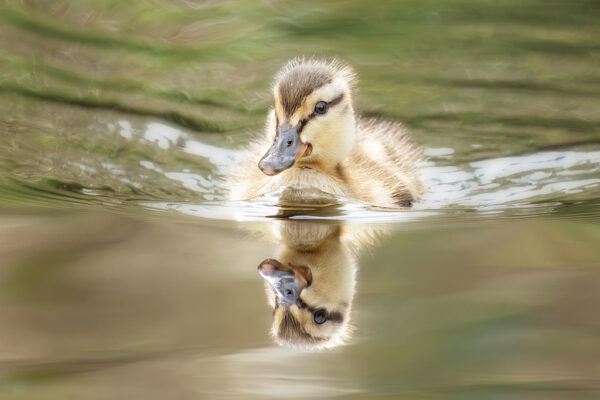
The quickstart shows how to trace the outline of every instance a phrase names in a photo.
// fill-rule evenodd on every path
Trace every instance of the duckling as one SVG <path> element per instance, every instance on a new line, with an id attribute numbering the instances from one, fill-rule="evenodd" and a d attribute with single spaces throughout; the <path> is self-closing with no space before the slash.
<path id="1" fill-rule="evenodd" d="M 422 151 L 410 141 L 406 129 L 400 124 L 355 116 L 353 100 L 356 78 L 352 69 L 337 62 L 314 59 L 296 59 L 287 63 L 276 75 L 273 87 L 274 105 L 268 113 L 264 137 L 251 144 L 240 163 L 228 179 L 229 198 L 233 200 L 245 200 L 267 194 L 280 192 L 280 203 L 312 203 L 338 197 L 350 198 L 366 203 L 383 206 L 409 206 L 421 196 L 423 187 L 418 177 L 417 164 L 422 158 Z"/>
<path id="2" fill-rule="evenodd" d="M 351 331 L 351 310 L 355 289 L 357 265 L 355 254 L 344 238 L 343 226 L 305 221 L 281 220 L 276 223 L 281 247 L 274 258 L 268 258 L 261 262 L 258 268 L 260 275 L 265 279 L 265 290 L 268 302 L 273 310 L 273 320 L 271 334 L 279 344 L 305 350 L 319 350 L 334 347 L 343 344 L 349 339 Z"/>

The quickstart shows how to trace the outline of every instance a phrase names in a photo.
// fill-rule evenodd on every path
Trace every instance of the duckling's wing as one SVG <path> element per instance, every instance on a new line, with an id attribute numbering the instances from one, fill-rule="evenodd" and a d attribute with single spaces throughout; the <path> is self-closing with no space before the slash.
<path id="1" fill-rule="evenodd" d="M 423 158 L 422 150 L 413 143 L 406 128 L 397 122 L 382 121 L 370 118 L 359 118 L 355 149 L 346 166 L 350 175 L 355 179 L 348 179 L 353 185 L 353 191 L 362 199 L 368 199 L 375 204 L 408 206 L 422 195 L 423 188 L 418 175 L 417 165 Z"/>

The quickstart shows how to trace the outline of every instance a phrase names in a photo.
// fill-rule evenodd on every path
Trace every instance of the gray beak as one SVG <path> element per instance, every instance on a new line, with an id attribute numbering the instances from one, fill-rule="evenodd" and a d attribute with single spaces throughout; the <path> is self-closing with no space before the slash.
<path id="1" fill-rule="evenodd" d="M 304 288 L 310 284 L 306 279 L 305 275 L 310 273 L 306 267 L 298 267 L 286 266 L 274 259 L 266 259 L 259 265 L 258 269 L 261 276 L 266 280 L 276 293 L 278 304 L 285 305 L 299 305 L 299 299 L 300 293 Z M 295 270 L 298 268 L 302 269 L 299 271 Z"/>
<path id="2" fill-rule="evenodd" d="M 288 124 L 279 125 L 277 129 L 277 135 L 271 147 L 259 162 L 259 167 L 264 174 L 271 176 L 275 175 L 286 169 L 291 167 L 295 161 L 302 153 L 306 149 L 306 145 L 301 142 L 299 134 L 301 123 L 293 127 Z"/>

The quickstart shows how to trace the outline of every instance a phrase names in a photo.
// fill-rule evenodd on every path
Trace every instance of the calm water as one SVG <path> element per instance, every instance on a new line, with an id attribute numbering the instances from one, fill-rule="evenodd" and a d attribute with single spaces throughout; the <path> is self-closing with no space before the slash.
<path id="1" fill-rule="evenodd" d="M 407 1 L 375 6 L 370 2 L 170 1 L 3 1 L 0 11 L 0 399 L 231 399 L 235 398 L 448 399 L 600 399 L 600 4 L 596 1 Z M 290 211 L 284 220 L 272 196 L 238 203 L 224 202 L 222 182 L 247 141 L 262 129 L 272 76 L 286 60 L 301 54 L 335 55 L 354 65 L 361 79 L 357 106 L 363 113 L 405 122 L 429 158 L 419 169 L 428 191 L 423 200 L 407 211 L 379 209 L 347 200 L 336 206 Z M 272 258 L 312 267 L 318 302 L 343 304 L 343 323 L 328 333 L 330 341 L 301 349 L 276 344 L 270 333 L 274 318 L 258 265 Z"/>

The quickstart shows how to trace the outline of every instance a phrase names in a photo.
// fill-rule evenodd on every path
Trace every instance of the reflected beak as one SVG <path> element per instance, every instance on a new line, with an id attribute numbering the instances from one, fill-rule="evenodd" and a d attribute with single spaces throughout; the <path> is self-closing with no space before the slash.
<path id="1" fill-rule="evenodd" d="M 271 176 L 275 175 L 286 169 L 290 168 L 303 153 L 307 149 L 307 145 L 300 140 L 300 132 L 301 122 L 292 128 L 288 123 L 277 126 L 277 135 L 271 147 L 259 162 L 259 167 L 264 174 Z"/>
<path id="2" fill-rule="evenodd" d="M 277 303 L 283 305 L 290 305 L 294 304 L 299 306 L 301 302 L 299 298 L 301 291 L 311 283 L 312 277 L 309 267 L 299 266 L 285 265 L 274 259 L 266 259 L 259 265 L 258 270 L 261 276 L 266 280 L 276 293 L 277 299 Z"/>

